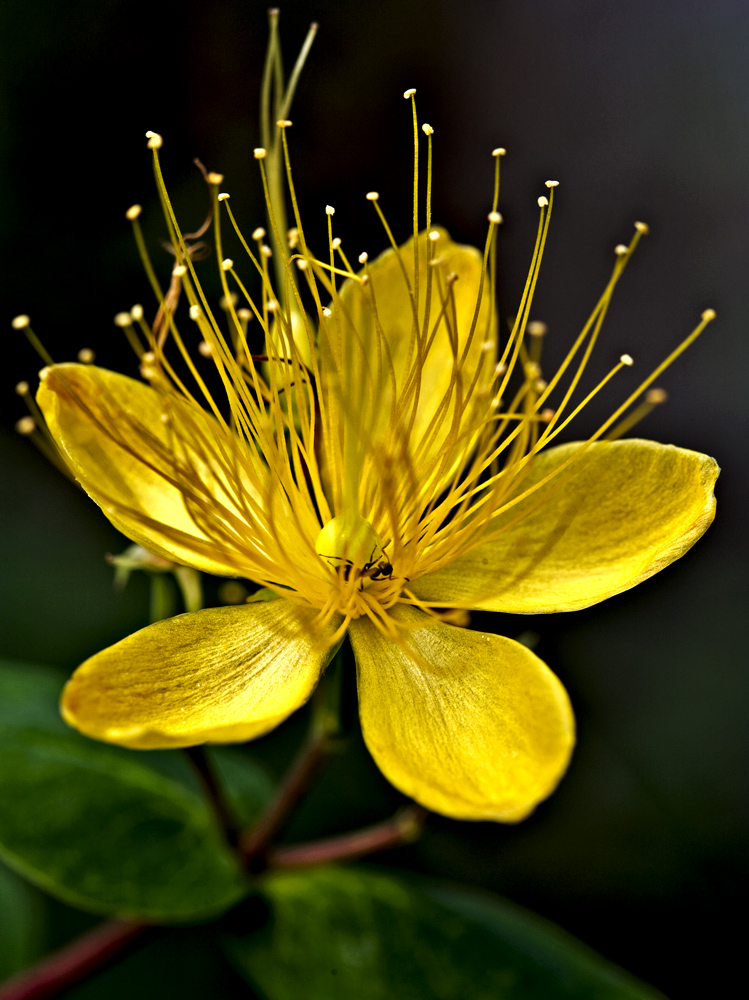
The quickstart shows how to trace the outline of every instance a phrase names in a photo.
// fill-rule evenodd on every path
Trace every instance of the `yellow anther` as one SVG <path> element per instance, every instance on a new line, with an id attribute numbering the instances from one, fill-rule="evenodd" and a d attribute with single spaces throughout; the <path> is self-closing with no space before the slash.
<path id="1" fill-rule="evenodd" d="M 12 320 L 11 324 L 13 329 L 19 330 L 24 329 L 30 325 L 30 318 L 27 314 L 22 314 L 17 316 Z"/>
<path id="2" fill-rule="evenodd" d="M 299 242 L 299 232 L 297 227 L 293 227 L 288 230 L 287 235 L 287 240 L 289 248 L 292 250 L 296 248 Z"/>
<path id="3" fill-rule="evenodd" d="M 138 204 L 134 204 L 128 208 L 125 214 L 126 218 L 130 221 L 133 221 L 139 217 L 142 211 L 142 206 Z"/>
<path id="4" fill-rule="evenodd" d="M 194 321 L 198 321 L 200 317 L 201 313 L 200 306 L 196 305 L 192 305 L 189 310 L 189 314 L 190 318 Z"/>
<path id="5" fill-rule="evenodd" d="M 265 237 L 266 233 L 265 229 L 262 227 L 257 227 L 252 234 L 252 239 L 256 241 L 260 241 Z"/>
<path id="6" fill-rule="evenodd" d="M 239 319 L 243 322 L 248 322 L 252 320 L 254 315 L 250 309 L 244 307 L 237 310 L 237 315 Z"/>
<path id="7" fill-rule="evenodd" d="M 495 157 L 506 155 L 506 149 L 502 147 L 496 147 L 492 152 L 492 156 Z"/>
<path id="8" fill-rule="evenodd" d="M 95 352 L 90 348 L 83 348 L 78 352 L 77 357 L 78 361 L 84 364 L 91 364 L 95 359 Z"/>
<path id="9" fill-rule="evenodd" d="M 488 220 L 493 224 L 499 224 L 503 221 L 502 217 L 500 213 L 496 211 L 493 211 L 488 214 Z"/>
<path id="10" fill-rule="evenodd" d="M 634 223 L 634 225 L 636 230 L 642 234 L 646 234 L 649 233 L 649 226 L 643 222 L 638 221 Z"/>
<path id="11" fill-rule="evenodd" d="M 222 192 L 218 194 L 217 199 L 218 201 L 222 201 L 227 200 L 230 198 L 230 194 L 226 192 Z"/>
<path id="12" fill-rule="evenodd" d="M 621 363 L 627 366 L 632 366 L 634 363 L 633 358 L 628 354 L 623 354 L 620 358 Z"/>
<path id="13" fill-rule="evenodd" d="M 144 311 L 142 305 L 136 303 L 132 308 L 130 313 L 131 317 L 134 322 L 139 322 L 143 319 Z"/>
<path id="14" fill-rule="evenodd" d="M 306 270 L 308 267 L 308 261 L 302 258 L 298 258 L 296 262 L 297 268 L 302 271 Z"/>
<path id="15" fill-rule="evenodd" d="M 628 251 L 628 246 L 621 244 L 616 246 L 614 251 L 616 255 L 621 256 L 625 255 Z"/>
<path id="16" fill-rule="evenodd" d="M 366 194 L 366 199 L 372 201 L 377 201 L 379 198 L 379 193 L 375 191 L 371 191 Z"/>
<path id="17" fill-rule="evenodd" d="M 265 158 L 267 154 L 267 150 L 262 147 L 256 147 L 253 151 L 254 159 L 261 159 Z"/>
<path id="18" fill-rule="evenodd" d="M 211 345 L 205 341 L 201 341 L 198 345 L 198 351 L 202 357 L 207 358 L 211 357 L 213 351 Z"/>
<path id="19" fill-rule="evenodd" d="M 270 312 L 275 312 L 279 309 L 279 304 L 276 300 L 268 300 L 266 308 Z"/>
<path id="20" fill-rule="evenodd" d="M 21 381 L 15 385 L 15 390 L 16 394 L 23 397 L 29 393 L 30 389 L 29 383 L 26 381 Z"/>
<path id="21" fill-rule="evenodd" d="M 716 317 L 716 312 L 711 308 L 704 310 L 701 316 L 702 320 L 708 322 L 714 320 Z"/>
<path id="22" fill-rule="evenodd" d="M 223 174 L 211 171 L 206 176 L 206 181 L 210 184 L 218 186 L 223 182 L 224 178 Z"/>
<path id="23" fill-rule="evenodd" d="M 334 207 L 330 205 L 326 205 L 325 210 L 326 214 L 330 216 L 334 215 L 335 213 L 335 209 Z"/>
<path id="24" fill-rule="evenodd" d="M 34 420 L 31 416 L 25 416 L 16 421 L 15 428 L 18 433 L 26 436 L 32 434 L 36 428 L 36 424 Z"/>
<path id="25" fill-rule="evenodd" d="M 544 196 L 540 196 L 537 201 L 538 201 L 538 206 L 542 208 L 547 207 L 549 203 L 547 198 Z"/>
<path id="26" fill-rule="evenodd" d="M 180 277 L 185 275 L 187 273 L 187 269 L 186 265 L 175 265 L 172 271 L 172 275 L 176 277 Z"/>
<path id="27" fill-rule="evenodd" d="M 341 240 L 338 236 L 332 240 L 332 241 L 331 245 L 333 249 L 337 249 L 340 248 L 341 244 Z"/>
<path id="28" fill-rule="evenodd" d="M 546 324 L 541 321 L 530 321 L 527 326 L 527 332 L 532 336 L 537 337 L 544 336 L 547 332 L 548 328 Z"/>
<path id="29" fill-rule="evenodd" d="M 436 230 L 432 230 L 429 234 L 429 239 L 433 242 L 437 241 L 440 237 L 440 233 Z"/>
<path id="30" fill-rule="evenodd" d="M 555 180 L 549 180 L 545 181 L 545 186 L 550 189 L 555 187 L 559 185 L 559 182 Z"/>
<path id="31" fill-rule="evenodd" d="M 146 136 L 149 140 L 147 144 L 149 149 L 158 149 L 162 147 L 163 143 L 163 137 L 157 133 L 150 130 L 146 132 Z"/>
<path id="32" fill-rule="evenodd" d="M 234 262 L 231 258 L 226 258 L 221 262 L 221 266 L 224 271 L 229 271 L 234 267 Z"/>
<path id="33" fill-rule="evenodd" d="M 226 296 L 222 296 L 219 301 L 220 306 L 223 310 L 228 311 L 234 306 L 236 306 L 239 300 L 237 293 L 231 292 L 228 297 Z"/>
<path id="34" fill-rule="evenodd" d="M 267 258 L 272 258 L 272 252 L 271 248 L 267 245 L 263 244 L 260 248 L 261 254 Z"/>
<path id="35" fill-rule="evenodd" d="M 434 134 L 434 129 L 430 124 L 424 123 L 422 126 L 422 131 L 428 136 Z"/>
<path id="36" fill-rule="evenodd" d="M 322 313 L 326 318 L 331 316 L 332 315 L 332 311 L 327 307 L 323 307 L 322 312 Z"/>
<path id="37" fill-rule="evenodd" d="M 114 318 L 115 325 L 122 328 L 132 325 L 132 317 L 130 312 L 121 311 L 117 313 Z"/>
<path id="38" fill-rule="evenodd" d="M 285 119 L 281 119 L 276 121 L 276 125 L 280 128 L 286 128 L 292 126 L 292 121 Z"/>
<path id="39" fill-rule="evenodd" d="M 410 88 L 405 91 L 403 95 L 404 98 L 407 99 L 411 98 L 416 93 L 416 89 L 414 88 Z"/>
<path id="40" fill-rule="evenodd" d="M 668 398 L 667 392 L 661 388 L 654 388 L 649 390 L 645 398 L 647 403 L 655 405 L 661 404 L 666 402 Z"/>
<path id="41" fill-rule="evenodd" d="M 500 376 L 506 373 L 507 369 L 507 363 L 497 363 L 494 368 L 494 376 Z"/>

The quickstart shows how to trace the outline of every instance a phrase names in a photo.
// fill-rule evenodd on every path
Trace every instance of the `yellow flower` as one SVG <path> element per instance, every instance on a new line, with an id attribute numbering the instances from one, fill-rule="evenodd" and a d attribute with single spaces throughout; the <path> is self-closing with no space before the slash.
<path id="1" fill-rule="evenodd" d="M 334 235 L 328 207 L 329 255 L 324 263 L 309 250 L 300 216 L 284 241 L 277 199 L 268 197 L 274 248 L 257 229 L 254 250 L 244 243 L 261 292 L 251 296 L 241 269 L 228 259 L 221 264 L 225 317 L 212 310 L 163 188 L 158 160 L 159 137 L 150 137 L 177 263 L 153 330 L 144 324 L 140 307 L 118 318 L 141 355 L 142 382 L 94 366 L 67 364 L 45 368 L 37 400 L 60 452 L 82 486 L 127 537 L 165 559 L 216 574 L 249 578 L 277 599 L 194 612 L 152 625 L 92 657 L 76 670 L 63 695 L 64 718 L 89 736 L 139 749 L 249 740 L 271 730 L 306 701 L 346 632 L 356 659 L 362 729 L 371 754 L 392 784 L 430 809 L 461 819 L 519 821 L 553 790 L 567 766 L 574 740 L 574 716 L 560 680 L 527 647 L 511 639 L 458 628 L 441 619 L 453 608 L 533 613 L 581 609 L 632 587 L 682 555 L 704 532 L 714 516 L 712 489 L 718 470 L 712 458 L 643 440 L 609 440 L 621 416 L 713 316 L 709 311 L 692 335 L 584 442 L 558 445 L 555 440 L 589 399 L 630 360 L 626 355 L 580 402 L 573 401 L 615 286 L 645 226 L 638 224 L 630 246 L 618 249 L 612 279 L 565 360 L 547 384 L 540 376 L 541 325 L 527 322 L 552 208 L 554 184 L 540 201 L 539 231 L 526 288 L 510 333 L 500 336 L 493 306 L 498 177 L 484 253 L 455 243 L 427 217 L 421 232 L 415 208 L 413 237 L 355 271 Z M 222 259 L 220 216 L 234 220 L 217 175 L 207 175 L 213 194 L 217 250 Z M 183 294 L 201 341 L 196 353 L 177 324 L 175 302 Z M 267 186 L 265 150 L 255 151 Z M 368 195 L 390 234 L 375 193 Z M 288 152 L 283 121 L 278 146 Z"/>

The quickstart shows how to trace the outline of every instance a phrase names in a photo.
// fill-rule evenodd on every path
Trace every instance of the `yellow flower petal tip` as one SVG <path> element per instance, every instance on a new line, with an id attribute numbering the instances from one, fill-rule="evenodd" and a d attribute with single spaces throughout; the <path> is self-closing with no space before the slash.
<path id="1" fill-rule="evenodd" d="M 474 632 L 438 622 L 417 609 L 401 605 L 393 616 L 403 629 L 397 644 L 384 637 L 364 618 L 353 623 L 350 632 L 357 660 L 361 720 L 365 741 L 380 769 L 397 788 L 429 809 L 462 820 L 520 821 L 553 791 L 567 768 L 574 743 L 574 719 L 568 696 L 558 678 L 526 646 L 501 636 Z"/>

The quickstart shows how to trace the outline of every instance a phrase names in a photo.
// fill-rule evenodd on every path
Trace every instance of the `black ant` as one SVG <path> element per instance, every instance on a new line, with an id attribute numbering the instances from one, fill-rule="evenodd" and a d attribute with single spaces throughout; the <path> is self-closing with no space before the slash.
<path id="1" fill-rule="evenodd" d="M 359 575 L 362 579 L 366 577 L 374 581 L 387 579 L 392 581 L 393 575 L 393 567 L 385 557 L 378 559 L 372 558 L 376 549 L 372 550 L 370 560 L 361 568 L 356 567 L 353 561 L 342 556 L 320 556 L 327 560 L 338 560 L 343 566 L 343 579 L 348 582 L 351 577 L 352 570 L 357 570 Z"/>

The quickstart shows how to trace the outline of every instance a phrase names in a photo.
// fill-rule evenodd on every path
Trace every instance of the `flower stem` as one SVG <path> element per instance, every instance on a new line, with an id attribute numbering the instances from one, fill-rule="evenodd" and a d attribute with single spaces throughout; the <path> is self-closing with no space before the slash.
<path id="1" fill-rule="evenodd" d="M 55 996 L 108 964 L 148 931 L 155 931 L 154 927 L 144 922 L 132 920 L 128 921 L 107 921 L 41 960 L 38 964 L 13 977 L 0 987 L 0 1000 L 44 1000 Z"/>
<path id="2" fill-rule="evenodd" d="M 342 835 L 310 842 L 274 848 L 267 853 L 268 868 L 295 868 L 311 866 L 335 861 L 352 860 L 379 851 L 401 846 L 418 838 L 427 816 L 427 811 L 416 805 L 409 805 L 400 810 L 391 818 L 381 823 Z"/>
<path id="3" fill-rule="evenodd" d="M 240 830 L 234 819 L 228 802 L 206 753 L 204 745 L 185 748 L 185 753 L 189 759 L 197 775 L 206 796 L 213 810 L 215 817 L 223 831 L 227 841 L 233 848 L 238 844 Z"/>

